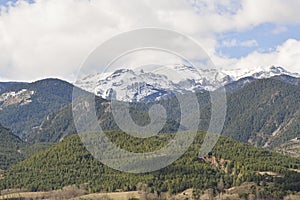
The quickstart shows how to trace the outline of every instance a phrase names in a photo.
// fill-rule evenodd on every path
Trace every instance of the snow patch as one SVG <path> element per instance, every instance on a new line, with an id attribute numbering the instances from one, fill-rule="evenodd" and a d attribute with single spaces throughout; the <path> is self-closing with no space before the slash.
<path id="1" fill-rule="evenodd" d="M 4 93 L 0 95 L 0 108 L 1 110 L 6 107 L 10 105 L 18 104 L 22 106 L 25 105 L 26 105 L 32 102 L 31 96 L 35 94 L 35 92 L 34 91 L 30 91 L 26 89 L 22 89 L 22 90 L 16 92 L 14 91 Z"/>

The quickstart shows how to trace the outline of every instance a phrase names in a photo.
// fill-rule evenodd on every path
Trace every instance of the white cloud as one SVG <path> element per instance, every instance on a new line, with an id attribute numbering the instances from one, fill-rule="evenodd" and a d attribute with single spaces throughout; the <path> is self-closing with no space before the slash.
<path id="1" fill-rule="evenodd" d="M 237 27 L 242 28 L 248 28 L 250 25 L 254 26 L 266 22 L 279 24 L 290 23 L 300 23 L 300 18 L 296 16 L 298 16 L 298 9 L 300 6 L 300 1 L 298 0 L 283 1 L 279 0 L 266 0 L 262 1 L 248 0 L 241 0 L 242 8 L 237 13 L 234 17 L 234 20 Z"/>
<path id="2" fill-rule="evenodd" d="M 23 0 L 8 9 L 2 7 L 0 13 L 0 45 L 1 49 L 0 60 L 0 78 L 14 80 L 34 80 L 45 77 L 59 77 L 73 81 L 76 74 L 76 70 L 92 50 L 108 38 L 121 32 L 144 27 L 160 27 L 175 30 L 192 36 L 202 45 L 209 55 L 214 55 L 217 44 L 215 34 L 231 30 L 240 30 L 247 29 L 259 24 L 267 22 L 279 24 L 290 23 L 299 23 L 298 11 L 300 0 L 292 0 L 288 2 L 279 0 L 267 0 L 258 2 L 253 0 L 180 0 L 176 1 L 172 0 L 151 1 L 147 0 L 65 0 L 38 0 L 33 4 L 28 4 Z M 245 41 L 238 44 L 244 46 L 258 45 L 253 41 Z"/>
<path id="3" fill-rule="evenodd" d="M 296 72 L 300 74 L 300 42 L 294 39 L 290 39 L 278 46 L 277 46 L 275 50 L 271 52 L 267 53 L 261 53 L 256 51 L 246 56 L 239 59 L 232 59 L 224 57 L 222 58 L 218 56 L 213 56 L 213 60 L 216 65 L 223 68 L 247 68 L 252 69 L 256 67 L 280 66 L 282 66 L 291 71 Z"/>
<path id="4" fill-rule="evenodd" d="M 205 46 L 209 46 L 212 50 L 215 42 L 214 37 L 206 32 L 202 31 L 202 27 L 198 25 L 198 15 L 191 9 L 191 5 L 184 1 L 162 1 L 162 3 L 145 0 L 121 1 L 114 0 L 110 1 L 104 0 L 91 1 L 85 0 L 39 0 L 34 4 L 29 4 L 25 2 L 20 2 L 6 12 L 2 10 L 0 18 L 0 47 L 6 51 L 1 55 L 0 64 L 0 77 L 10 79 L 31 80 L 49 76 L 56 77 L 63 77 L 71 81 L 76 74 L 76 70 L 92 50 L 104 41 L 112 36 L 128 30 L 144 27 L 159 27 L 172 29 L 192 35 L 196 35 Z"/>
<path id="5" fill-rule="evenodd" d="M 193 0 L 196 6 L 196 10 L 200 13 L 202 18 L 207 22 L 207 28 L 213 31 L 221 32 L 235 29 L 236 30 L 241 30 L 248 29 L 260 24 L 265 23 L 285 24 L 286 23 L 300 23 L 300 18 L 296 16 L 298 16 L 298 9 L 300 6 L 300 0 L 281 1 L 283 0 L 266 0 L 262 1 L 254 0 Z"/>

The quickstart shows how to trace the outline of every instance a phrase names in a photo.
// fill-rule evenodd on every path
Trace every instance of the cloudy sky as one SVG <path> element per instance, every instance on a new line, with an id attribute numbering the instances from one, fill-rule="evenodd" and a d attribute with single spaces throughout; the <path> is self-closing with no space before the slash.
<path id="1" fill-rule="evenodd" d="M 145 27 L 156 27 L 170 29 L 187 35 L 195 39 L 204 49 L 218 68 L 251 68 L 265 66 L 280 65 L 291 71 L 300 72 L 300 16 L 299 12 L 300 0 L 291 0 L 287 1 L 279 0 L 158 0 L 52 0 L 9 1 L 0 0 L 0 80 L 14 80 L 31 81 L 48 77 L 57 77 L 73 82 L 80 66 L 92 51 L 99 45 L 113 36 L 122 32 Z"/>

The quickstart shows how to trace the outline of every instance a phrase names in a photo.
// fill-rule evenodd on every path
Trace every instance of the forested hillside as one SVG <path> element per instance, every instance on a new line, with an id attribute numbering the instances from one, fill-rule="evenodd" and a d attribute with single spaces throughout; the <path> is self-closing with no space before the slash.
<path id="1" fill-rule="evenodd" d="M 252 144 L 258 146 L 262 146 L 273 149 L 279 145 L 300 136 L 300 87 L 280 81 L 275 78 L 271 79 L 258 80 L 246 86 L 237 92 L 228 96 L 228 109 L 227 116 L 223 133 L 239 141 Z"/>
<path id="2" fill-rule="evenodd" d="M 26 145 L 21 139 L 14 135 L 6 128 L 1 125 L 0 126 L 0 169 L 2 170 L 7 169 L 10 165 L 15 164 L 25 158 L 22 152 L 22 150 Z"/>
<path id="3" fill-rule="evenodd" d="M 39 126 L 43 119 L 49 114 L 55 112 L 59 110 L 72 101 L 72 96 L 73 86 L 67 82 L 56 79 L 46 79 L 31 83 L 18 83 L 7 87 L 0 91 L 0 123 L 7 127 L 11 129 L 12 132 L 18 135 L 23 139 L 26 139 L 28 133 L 37 126 Z"/>
<path id="4" fill-rule="evenodd" d="M 4 127 L 0 124 L 0 170 L 6 170 L 11 166 L 35 154 L 36 153 L 46 149 L 53 145 L 52 143 L 38 143 L 31 145 L 23 141 L 17 136 L 13 134 L 10 130 Z"/>
<path id="5" fill-rule="evenodd" d="M 174 194 L 182 191 L 188 188 L 197 188 L 201 190 L 212 188 L 217 192 L 220 180 L 226 183 L 223 189 L 242 184 L 244 182 L 254 182 L 261 186 L 260 192 L 269 197 L 277 198 L 281 197 L 290 191 L 299 191 L 300 178 L 300 174 L 292 170 L 300 168 L 300 160 L 274 153 L 237 142 L 231 139 L 221 137 L 211 154 L 203 158 L 197 158 L 204 134 L 199 132 L 193 144 L 189 149 L 181 158 L 171 165 L 156 172 L 141 174 L 133 174 L 120 172 L 107 167 L 95 160 L 85 148 L 77 135 L 72 136 L 66 139 L 62 142 L 14 166 L 3 174 L 4 179 L 0 180 L 0 186 L 2 189 L 9 188 L 26 188 L 31 191 L 50 190 L 61 188 L 65 186 L 74 184 L 86 188 L 89 192 L 104 191 L 115 191 L 119 189 L 125 191 L 132 190 L 136 190 L 138 183 L 145 183 L 151 188 L 152 192 L 168 192 Z M 139 139 L 131 137 L 121 132 L 114 131 L 105 133 L 114 143 L 125 149 L 138 152 L 149 152 L 164 145 L 174 136 L 171 134 L 165 134 L 146 139 Z M 271 172 L 278 175 L 269 175 L 263 172 Z"/>

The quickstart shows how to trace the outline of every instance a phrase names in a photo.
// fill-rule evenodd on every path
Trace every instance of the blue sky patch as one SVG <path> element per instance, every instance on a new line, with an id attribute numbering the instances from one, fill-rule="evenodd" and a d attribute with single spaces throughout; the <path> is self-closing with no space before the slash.
<path id="1" fill-rule="evenodd" d="M 253 51 L 264 52 L 270 52 L 274 51 L 277 46 L 280 45 L 289 39 L 293 39 L 300 40 L 300 24 L 290 25 L 278 25 L 269 23 L 265 23 L 248 30 L 242 31 L 231 31 L 219 34 L 217 36 L 218 43 L 219 45 L 216 50 L 220 55 L 224 55 L 228 57 L 235 58 L 240 58 L 247 55 Z"/>
<path id="2" fill-rule="evenodd" d="M 19 0 L 0 0 L 0 6 L 7 6 L 7 5 L 9 2 L 14 3 L 18 1 Z M 34 3 L 36 1 L 32 0 L 25 0 L 30 3 Z"/>

